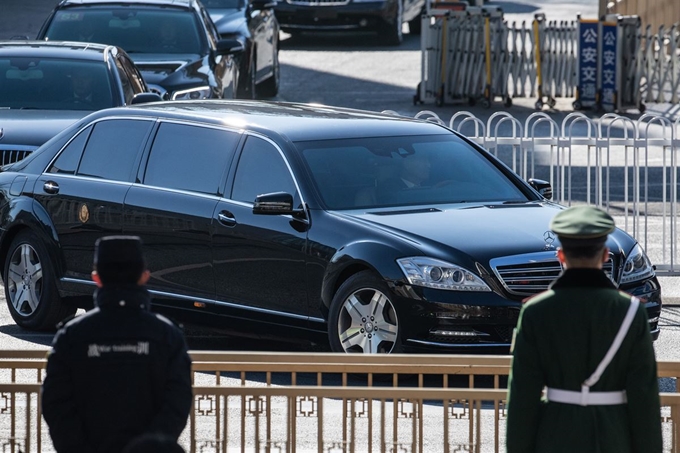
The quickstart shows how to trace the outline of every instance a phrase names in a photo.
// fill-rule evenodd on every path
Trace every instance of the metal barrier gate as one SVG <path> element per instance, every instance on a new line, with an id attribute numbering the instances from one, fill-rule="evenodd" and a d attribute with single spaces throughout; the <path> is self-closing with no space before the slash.
<path id="1" fill-rule="evenodd" d="M 669 28 L 662 27 L 654 34 L 649 27 L 642 33 L 639 17 L 608 15 L 605 22 L 599 24 L 598 41 L 606 41 L 595 46 L 595 51 L 604 55 L 581 54 L 579 30 L 580 22 L 599 22 L 586 20 L 560 21 L 549 20 L 539 13 L 531 25 L 505 22 L 499 7 L 469 7 L 459 6 L 454 9 L 437 8 L 435 3 L 421 19 L 421 80 L 417 88 L 414 103 L 434 102 L 438 105 L 449 103 L 481 103 L 488 108 L 497 96 L 509 107 L 513 97 L 538 97 L 535 106 L 539 110 L 545 105 L 554 106 L 556 97 L 575 97 L 574 108 L 597 107 L 609 111 L 622 111 L 633 107 L 644 113 L 645 106 L 641 101 L 679 103 L 680 96 L 680 28 L 677 24 Z M 599 75 L 588 73 L 593 78 L 593 87 L 582 87 L 580 63 L 586 64 L 591 57 L 598 57 L 601 65 L 610 61 L 611 67 L 594 66 Z M 605 47 L 611 41 L 614 47 L 610 50 Z M 616 30 L 612 36 L 609 27 Z M 611 59 L 610 52 L 617 52 Z"/>
<path id="2" fill-rule="evenodd" d="M 386 452 L 391 451 L 429 453 L 464 451 L 471 452 L 504 452 L 506 380 L 510 365 L 510 356 L 402 355 L 319 354 L 307 353 L 217 352 L 192 351 L 194 403 L 188 426 L 179 440 L 187 452 L 291 452 Z M 30 351 L 0 351 L 0 397 L 4 403 L 0 412 L 0 442 L 5 453 L 53 452 L 45 423 L 41 417 L 39 402 L 40 386 L 44 372 L 46 350 Z M 661 416 L 664 441 L 664 452 L 677 452 L 680 429 L 680 393 L 676 383 L 675 393 L 661 393 Z M 676 379 L 680 376 L 680 362 L 662 361 L 658 363 L 658 377 Z"/>
<path id="3" fill-rule="evenodd" d="M 422 111 L 414 117 L 438 122 L 460 132 L 498 157 L 523 178 L 538 178 L 550 182 L 553 188 L 553 198 L 556 202 L 567 205 L 583 203 L 594 204 L 608 211 L 615 219 L 618 226 L 633 235 L 645 249 L 660 276 L 680 276 L 680 256 L 678 252 L 678 176 L 680 144 L 680 118 L 673 123 L 665 117 L 644 114 L 637 121 L 612 113 L 605 114 L 596 122 L 579 111 L 568 114 L 560 124 L 543 112 L 533 113 L 523 122 L 506 112 L 496 112 L 485 122 L 466 110 L 456 113 L 446 122 L 430 111 Z"/>

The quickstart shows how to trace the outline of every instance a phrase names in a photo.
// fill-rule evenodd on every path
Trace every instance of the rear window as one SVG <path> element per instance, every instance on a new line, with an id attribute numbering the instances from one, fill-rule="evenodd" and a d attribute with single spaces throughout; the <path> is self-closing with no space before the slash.
<path id="1" fill-rule="evenodd" d="M 193 11 L 158 9 L 126 8 L 98 8 L 88 9 L 71 9 L 58 11 L 45 35 L 45 39 L 93 42 L 120 46 L 128 53 L 204 54 L 207 47 L 207 40 Z"/>

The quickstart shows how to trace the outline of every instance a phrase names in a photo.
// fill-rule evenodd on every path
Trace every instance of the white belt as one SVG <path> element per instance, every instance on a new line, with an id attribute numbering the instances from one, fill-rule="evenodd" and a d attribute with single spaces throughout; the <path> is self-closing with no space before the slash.
<path id="1" fill-rule="evenodd" d="M 602 374 L 620 347 L 629 329 L 639 305 L 640 301 L 635 297 L 631 297 L 630 304 L 623 321 L 607 353 L 591 376 L 583 382 L 580 392 L 550 388 L 548 386 L 546 394 L 548 401 L 584 406 L 609 405 L 619 405 L 627 403 L 627 396 L 625 390 L 605 392 L 590 392 L 590 387 L 597 383 Z"/>
<path id="2" fill-rule="evenodd" d="M 547 388 L 546 396 L 549 402 L 556 402 L 584 406 L 620 405 L 627 403 L 627 396 L 625 390 L 618 391 L 598 392 L 590 392 L 588 386 L 582 386 L 582 392 Z"/>

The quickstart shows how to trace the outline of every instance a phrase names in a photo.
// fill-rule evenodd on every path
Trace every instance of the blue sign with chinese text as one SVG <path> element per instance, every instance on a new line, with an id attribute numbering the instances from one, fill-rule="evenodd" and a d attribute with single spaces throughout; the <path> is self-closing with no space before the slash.
<path id="1" fill-rule="evenodd" d="M 601 105 L 603 109 L 611 111 L 616 109 L 618 84 L 617 83 L 617 23 L 602 23 L 601 34 L 602 39 L 601 48 L 601 54 L 599 58 L 601 79 L 600 80 Z"/>
<path id="2" fill-rule="evenodd" d="M 597 92 L 598 52 L 599 25 L 598 21 L 594 20 L 579 20 L 579 57 L 578 91 L 579 99 L 583 107 L 589 107 L 594 106 L 597 100 L 596 96 Z"/>

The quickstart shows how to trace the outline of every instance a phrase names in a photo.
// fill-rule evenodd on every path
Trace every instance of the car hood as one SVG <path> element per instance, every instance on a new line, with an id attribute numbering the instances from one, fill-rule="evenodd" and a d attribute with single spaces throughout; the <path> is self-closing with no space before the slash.
<path id="1" fill-rule="evenodd" d="M 244 33 L 247 29 L 246 17 L 242 9 L 215 9 L 210 12 L 210 16 L 214 23 L 220 35 L 232 33 Z"/>
<path id="2" fill-rule="evenodd" d="M 3 109 L 0 113 L 0 147 L 5 147 L 9 145 L 20 145 L 38 147 L 73 123 L 92 112 L 77 110 L 29 110 Z"/>
<path id="3" fill-rule="evenodd" d="M 400 208 L 376 210 L 359 214 L 347 213 L 351 216 L 371 224 L 370 227 L 376 227 L 388 230 L 412 243 L 426 255 L 444 258 L 462 253 L 479 262 L 485 263 L 494 258 L 529 253 L 555 250 L 559 245 L 559 241 L 549 228 L 550 221 L 563 207 L 553 203 L 535 203 L 517 204 L 468 204 L 457 207 L 450 206 L 418 209 Z M 622 230 L 610 236 L 609 248 L 615 253 L 621 250 L 621 242 L 627 235 Z"/>
<path id="4" fill-rule="evenodd" d="M 195 54 L 132 54 L 133 59 L 140 71 L 147 84 L 158 85 L 170 92 L 192 86 L 197 86 L 202 83 L 207 83 L 208 75 L 204 66 L 208 66 L 205 57 Z"/>

